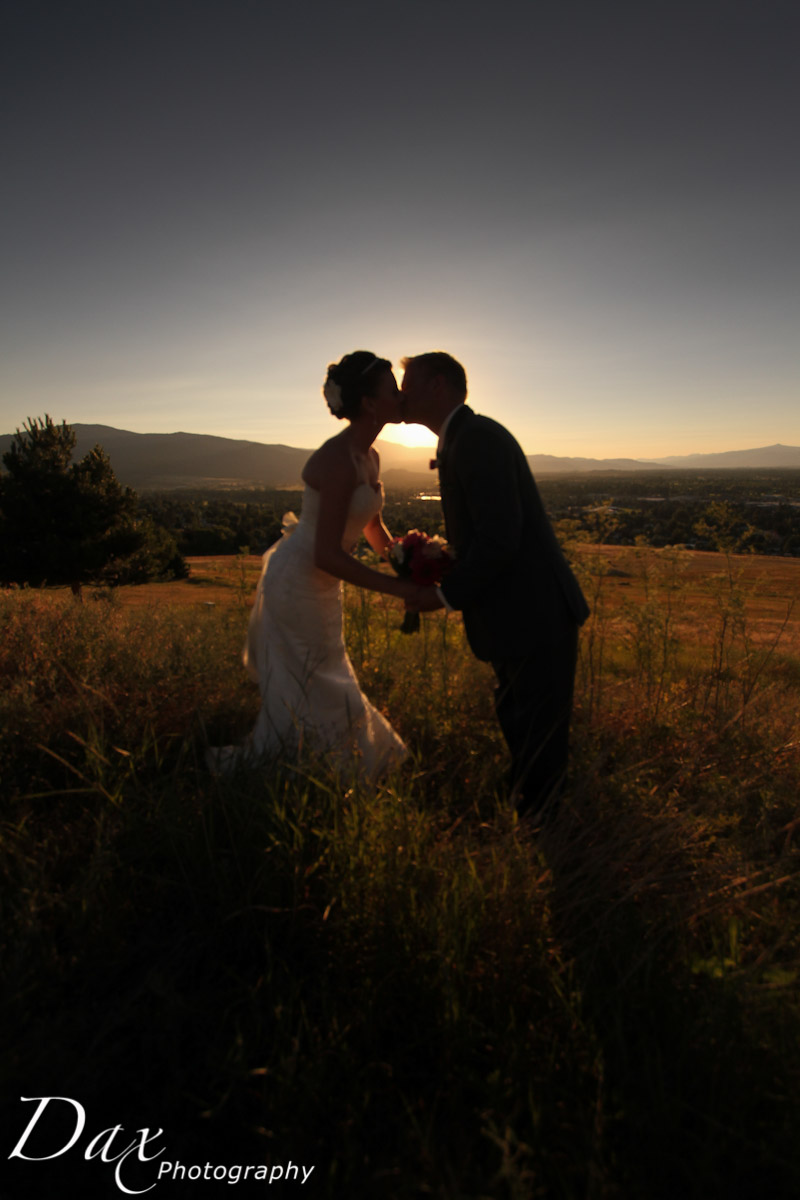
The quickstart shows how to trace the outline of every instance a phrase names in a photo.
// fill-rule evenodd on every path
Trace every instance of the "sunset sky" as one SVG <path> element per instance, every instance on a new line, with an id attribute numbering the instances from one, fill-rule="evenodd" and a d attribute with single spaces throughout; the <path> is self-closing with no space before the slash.
<path id="1" fill-rule="evenodd" d="M 361 347 L 391 358 L 442 347 L 465 363 L 473 407 L 508 424 L 529 454 L 651 457 L 799 442 L 800 232 L 799 79 L 795 0 L 647 0 L 339 0 L 3 0 L 0 332 L 0 434 L 37 415 L 146 432 L 190 431 L 312 448 L 338 429 L 319 392 L 328 362 Z"/>

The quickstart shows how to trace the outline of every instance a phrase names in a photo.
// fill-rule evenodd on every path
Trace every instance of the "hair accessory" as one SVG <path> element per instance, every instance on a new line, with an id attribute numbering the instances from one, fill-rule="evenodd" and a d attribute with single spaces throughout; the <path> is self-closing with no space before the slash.
<path id="1" fill-rule="evenodd" d="M 330 411 L 335 414 L 342 410 L 343 404 L 340 385 L 329 377 L 326 381 L 323 388 L 323 394 L 328 404 Z"/>

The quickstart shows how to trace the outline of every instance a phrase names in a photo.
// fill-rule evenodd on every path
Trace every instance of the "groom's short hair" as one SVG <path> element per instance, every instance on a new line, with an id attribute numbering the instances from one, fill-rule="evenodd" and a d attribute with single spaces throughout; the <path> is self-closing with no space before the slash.
<path id="1" fill-rule="evenodd" d="M 449 354 L 442 351 L 435 351 L 407 357 L 402 360 L 404 371 L 412 362 L 423 368 L 429 378 L 435 375 L 439 375 L 443 377 L 448 385 L 461 400 L 465 400 L 467 395 L 467 380 L 466 373 L 462 365 Z"/>

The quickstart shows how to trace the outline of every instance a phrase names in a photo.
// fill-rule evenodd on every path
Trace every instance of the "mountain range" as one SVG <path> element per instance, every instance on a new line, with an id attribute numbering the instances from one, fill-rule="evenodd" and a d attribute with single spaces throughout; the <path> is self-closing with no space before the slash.
<path id="1" fill-rule="evenodd" d="M 76 457 L 82 457 L 98 442 L 105 450 L 120 481 L 138 490 L 169 490 L 177 488 L 291 487 L 299 485 L 302 467 L 313 450 L 185 432 L 166 434 L 140 434 L 103 425 L 76 424 L 72 426 L 77 436 Z M 655 460 L 574 458 L 537 454 L 527 456 L 534 475 L 640 471 L 672 469 L 763 468 L 800 468 L 800 447 L 777 445 L 755 449 L 671 457 Z M 383 480 L 388 488 L 423 488 L 436 481 L 429 465 L 433 450 L 405 446 L 388 441 L 378 441 Z M 0 435 L 0 457 L 7 451 L 14 434 Z"/>

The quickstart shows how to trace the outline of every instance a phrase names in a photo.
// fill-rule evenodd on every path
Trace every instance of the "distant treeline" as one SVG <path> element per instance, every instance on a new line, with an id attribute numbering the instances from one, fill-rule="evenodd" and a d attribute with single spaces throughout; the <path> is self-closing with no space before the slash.
<path id="1" fill-rule="evenodd" d="M 596 543 L 623 545 L 680 546 L 692 549 L 738 553 L 800 556 L 800 471 L 796 470 L 713 470 L 611 475 L 550 478 L 538 481 L 543 499 L 563 538 L 576 537 Z"/>
<path id="2" fill-rule="evenodd" d="M 156 524 L 173 533 L 182 553 L 188 556 L 246 553 L 260 554 L 280 536 L 283 516 L 288 510 L 300 514 L 302 506 L 302 490 L 271 489 L 145 493 L 140 498 L 140 507 Z M 432 534 L 443 533 L 443 519 L 440 504 L 434 500 L 420 500 L 417 493 L 397 492 L 387 494 L 384 518 L 391 532 L 399 535 L 411 528 L 418 528 Z"/>
<path id="3" fill-rule="evenodd" d="M 647 473 L 544 477 L 538 480 L 543 500 L 561 538 L 620 545 L 679 546 L 703 550 L 800 556 L 800 471 L 715 471 Z M 190 556 L 262 552 L 280 536 L 282 516 L 287 511 L 301 512 L 302 492 L 282 489 L 150 492 L 140 495 L 140 507 L 148 517 L 175 537 L 181 553 Z M 420 500 L 418 492 L 388 491 L 383 516 L 390 531 L 398 535 L 416 527 L 431 534 L 444 534 L 442 510 L 437 500 Z"/>

